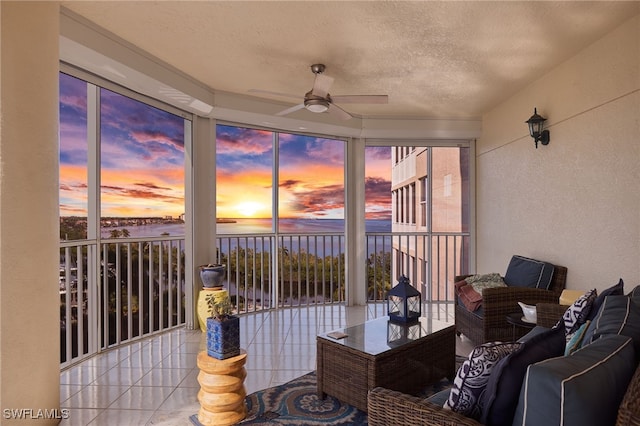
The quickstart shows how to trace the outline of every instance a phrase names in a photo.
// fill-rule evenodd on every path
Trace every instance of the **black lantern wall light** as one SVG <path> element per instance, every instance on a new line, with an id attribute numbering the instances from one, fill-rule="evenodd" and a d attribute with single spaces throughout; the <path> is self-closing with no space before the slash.
<path id="1" fill-rule="evenodd" d="M 525 122 L 528 124 L 530 136 L 534 139 L 535 145 L 537 150 L 539 141 L 542 145 L 548 145 L 550 140 L 550 135 L 548 130 L 543 130 L 543 125 L 546 120 L 547 119 L 537 114 L 537 108 L 534 108 L 534 114 Z"/>

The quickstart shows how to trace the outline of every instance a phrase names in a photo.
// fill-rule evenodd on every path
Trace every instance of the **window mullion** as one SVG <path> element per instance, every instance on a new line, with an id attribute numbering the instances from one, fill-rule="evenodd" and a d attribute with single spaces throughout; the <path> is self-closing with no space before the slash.
<path id="1" fill-rule="evenodd" d="M 99 322 L 98 311 L 98 292 L 101 274 L 100 223 L 100 189 L 101 185 L 100 166 L 101 162 L 100 143 L 100 87 L 87 82 L 87 183 L 88 187 L 87 222 L 87 239 L 96 241 L 95 250 L 87 250 L 88 271 L 94 272 L 87 274 L 88 281 L 87 285 L 88 339 L 88 353 L 95 353 L 100 349 L 99 338 L 99 331 L 95 325 Z"/>
<path id="2" fill-rule="evenodd" d="M 272 231 L 274 234 L 274 246 L 272 249 L 272 270 L 273 274 L 272 287 L 272 306 L 279 307 L 278 301 L 279 299 L 280 278 L 279 257 L 279 235 L 278 231 L 279 223 L 279 133 L 273 132 L 272 146 L 273 156 L 272 179 Z"/>
<path id="3" fill-rule="evenodd" d="M 101 186 L 100 167 L 101 158 L 100 149 L 100 88 L 90 83 L 87 83 L 87 126 L 88 162 L 87 166 L 88 192 L 87 239 L 100 239 L 100 184 Z"/>

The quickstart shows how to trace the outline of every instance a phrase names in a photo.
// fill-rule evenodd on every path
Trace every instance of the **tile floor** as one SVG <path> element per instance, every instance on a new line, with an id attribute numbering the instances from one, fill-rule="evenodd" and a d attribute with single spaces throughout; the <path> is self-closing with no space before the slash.
<path id="1" fill-rule="evenodd" d="M 71 367 L 61 372 L 61 408 L 69 409 L 69 418 L 62 421 L 59 425 L 191 425 L 188 417 L 199 410 L 196 356 L 205 346 L 204 332 L 179 328 L 172 331 L 138 341 L 100 354 Z M 241 316 L 241 341 L 248 354 L 245 385 L 247 394 L 288 381 L 315 369 L 316 350 L 315 341 L 316 335 L 385 315 L 382 303 L 364 307 L 320 306 L 278 310 Z M 422 315 L 453 323 L 454 310 L 452 304 L 424 305 Z M 466 356 L 472 348 L 469 342 L 458 339 L 457 352 Z"/>

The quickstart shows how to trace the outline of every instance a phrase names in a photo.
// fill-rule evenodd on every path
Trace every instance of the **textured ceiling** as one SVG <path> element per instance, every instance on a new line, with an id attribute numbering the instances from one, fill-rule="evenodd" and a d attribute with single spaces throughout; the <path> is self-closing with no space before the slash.
<path id="1" fill-rule="evenodd" d="M 601 2 L 465 2 L 299 1 L 295 2 L 191 1 L 132 2 L 128 1 L 62 1 L 63 6 L 196 79 L 214 90 L 250 95 L 251 88 L 299 95 L 300 99 L 259 95 L 293 104 L 301 102 L 305 92 L 311 89 L 314 77 L 309 68 L 312 63 L 324 63 L 335 81 L 329 92 L 333 95 L 389 94 L 389 105 L 345 105 L 344 109 L 358 115 L 374 117 L 478 117 L 640 11 L 640 2 L 605 1 Z"/>

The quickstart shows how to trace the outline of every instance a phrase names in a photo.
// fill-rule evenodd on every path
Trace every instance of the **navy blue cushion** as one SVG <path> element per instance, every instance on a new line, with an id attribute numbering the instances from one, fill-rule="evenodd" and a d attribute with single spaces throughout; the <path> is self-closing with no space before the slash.
<path id="1" fill-rule="evenodd" d="M 480 420 L 482 424 L 497 426 L 511 426 L 514 417 L 523 380 L 529 365 L 554 357 L 563 355 L 565 348 L 565 338 L 564 331 L 560 328 L 555 328 L 535 335 L 522 344 L 518 349 L 498 362 L 492 371 L 480 404 L 481 416 Z"/>
<path id="2" fill-rule="evenodd" d="M 640 285 L 639 285 L 632 289 L 628 295 L 631 298 L 640 301 Z"/>
<path id="3" fill-rule="evenodd" d="M 535 326 L 533 329 L 519 339 L 518 338 L 518 342 L 525 342 L 542 333 L 546 333 L 551 328 L 540 326 Z"/>
<path id="4" fill-rule="evenodd" d="M 640 356 L 640 306 L 634 299 L 624 296 L 610 296 L 606 297 L 600 311 L 589 326 L 582 342 L 583 347 L 606 335 L 615 334 L 623 335 L 632 338 L 638 355 Z"/>
<path id="5" fill-rule="evenodd" d="M 529 366 L 520 392 L 519 401 L 513 421 L 514 425 L 530 426 L 551 425 L 576 426 L 595 425 L 615 425 L 617 412 L 636 367 L 635 353 L 631 339 L 625 336 L 611 335 L 598 340 L 568 356 L 556 357 Z"/>
<path id="6" fill-rule="evenodd" d="M 587 317 L 588 320 L 593 320 L 596 316 L 598 314 L 599 310 L 603 303 L 605 298 L 610 295 L 624 295 L 624 281 L 620 278 L 618 283 L 598 293 L 597 297 L 594 301 L 589 313 Z"/>
<path id="7" fill-rule="evenodd" d="M 509 286 L 527 287 L 545 289 L 549 289 L 552 280 L 555 267 L 550 263 L 524 257 L 518 255 L 514 255 L 511 260 L 505 274 L 504 281 Z"/>

